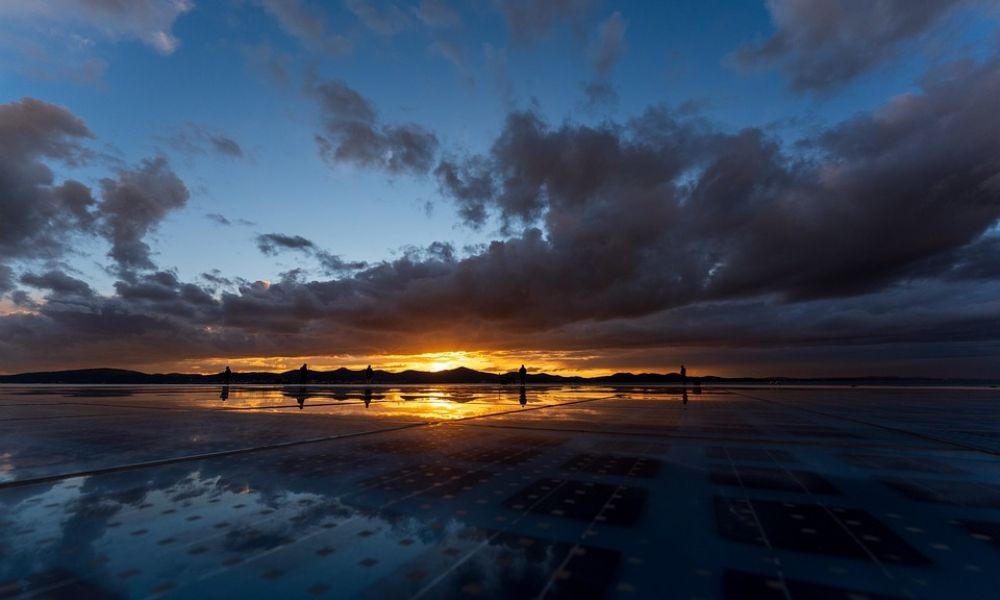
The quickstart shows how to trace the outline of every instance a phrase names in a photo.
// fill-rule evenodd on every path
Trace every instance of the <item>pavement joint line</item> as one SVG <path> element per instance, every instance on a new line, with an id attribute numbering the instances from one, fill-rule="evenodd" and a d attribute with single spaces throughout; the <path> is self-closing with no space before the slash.
<path id="1" fill-rule="evenodd" d="M 942 438 L 893 426 L 870 422 L 860 419 L 799 406 L 780 401 L 751 395 L 739 392 L 732 392 L 737 395 L 756 400 L 817 415 L 833 418 L 894 432 L 967 450 L 996 456 L 1000 456 L 1000 451 L 993 450 Z"/>
<path id="2" fill-rule="evenodd" d="M 338 434 L 301 440 L 295 440 L 266 445 L 225 450 L 141 462 L 38 477 L 0 482 L 0 490 L 83 477 L 101 475 L 221 457 L 267 451 L 336 440 L 422 427 L 444 425 L 455 422 L 463 422 L 473 419 L 542 409 L 607 399 L 607 396 L 573 401 L 559 404 L 525 407 L 484 415 L 476 415 L 454 419 L 434 421 L 423 421 L 379 429 Z"/>
<path id="3" fill-rule="evenodd" d="M 839 442 L 827 441 L 820 442 L 814 439 L 806 440 L 797 439 L 779 440 L 768 438 L 729 437 L 689 434 L 584 429 L 572 428 L 537 427 L 521 425 L 495 424 L 484 423 L 470 425 L 476 427 L 514 429 L 522 431 L 536 431 L 570 433 L 582 433 L 600 435 L 611 435 L 670 439 L 730 442 L 753 444 L 770 444 L 814 447 L 818 446 L 840 448 L 855 448 L 860 447 L 873 448 L 900 447 L 896 444 L 891 446 L 881 443 L 874 443 L 864 440 L 856 440 Z M 956 448 L 931 448 L 935 451 L 960 451 L 967 452 L 973 450 L 966 448 L 958 447 Z"/>

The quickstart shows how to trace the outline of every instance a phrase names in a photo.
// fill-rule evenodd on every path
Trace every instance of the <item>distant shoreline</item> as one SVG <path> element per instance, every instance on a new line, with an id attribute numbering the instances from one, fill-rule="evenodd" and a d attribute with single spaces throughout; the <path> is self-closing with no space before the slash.
<path id="1" fill-rule="evenodd" d="M 690 377 L 686 379 L 687 385 L 768 387 L 775 386 L 787 387 L 804 386 L 905 388 L 926 387 L 995 388 L 1000 385 L 1000 380 L 944 378 L 866 377 L 816 378 L 772 377 L 747 377 L 727 378 L 714 376 Z M 130 370 L 101 368 L 0 375 L 0 384 L 145 385 L 220 385 L 226 383 L 224 374 L 185 374 L 181 373 L 151 374 Z M 488 373 L 465 368 L 433 372 L 409 370 L 400 372 L 375 371 L 371 385 L 444 384 L 500 384 L 515 385 L 520 381 L 516 373 Z M 679 385 L 686 382 L 679 373 L 620 373 L 599 377 L 565 376 L 542 373 L 529 373 L 526 377 L 527 384 L 600 385 Z M 301 383 L 301 374 L 297 369 L 283 372 L 233 372 L 228 381 L 232 384 L 290 385 Z M 342 368 L 329 371 L 307 371 L 307 383 L 315 385 L 366 384 L 364 371 Z"/>

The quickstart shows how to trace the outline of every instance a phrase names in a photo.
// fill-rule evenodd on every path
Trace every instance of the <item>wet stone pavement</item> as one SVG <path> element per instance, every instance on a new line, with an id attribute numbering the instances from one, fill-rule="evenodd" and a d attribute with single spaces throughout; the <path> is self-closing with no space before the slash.
<path id="1" fill-rule="evenodd" d="M 0 386 L 0 598 L 318 598 L 329 597 L 400 598 L 588 598 L 996 598 L 1000 586 L 1000 391 L 987 389 L 709 388 L 684 400 L 679 387 L 533 387 L 449 386 L 132 387 Z"/>

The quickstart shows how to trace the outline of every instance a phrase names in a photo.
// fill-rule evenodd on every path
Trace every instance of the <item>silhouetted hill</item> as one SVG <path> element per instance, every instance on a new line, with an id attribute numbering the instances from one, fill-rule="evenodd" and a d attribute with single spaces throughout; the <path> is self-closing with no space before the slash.
<path id="1" fill-rule="evenodd" d="M 10 375 L 0 375 L 0 383 L 15 384 L 220 384 L 225 380 L 223 374 L 185 374 L 181 373 L 149 374 L 131 370 L 108 368 L 25 373 Z M 840 385 L 925 386 L 968 385 L 998 387 L 1000 380 L 949 379 L 941 378 L 860 377 L 838 378 L 795 378 L 779 377 L 757 378 L 727 378 L 712 376 L 688 377 L 689 384 L 698 381 L 705 384 L 811 385 Z M 499 383 L 516 384 L 519 380 L 517 372 L 491 373 L 460 367 L 455 369 L 433 372 L 410 370 L 399 372 L 374 370 L 374 384 L 458 384 Z M 682 380 L 679 373 L 623 373 L 597 377 L 565 376 L 543 373 L 529 373 L 525 379 L 531 384 L 602 384 L 606 385 L 679 384 Z M 234 372 L 229 381 L 234 384 L 296 384 L 300 382 L 300 372 L 296 369 L 278 373 L 268 372 Z M 308 371 L 308 384 L 359 384 L 365 381 L 363 370 L 352 370 L 343 367 L 330 371 Z"/>

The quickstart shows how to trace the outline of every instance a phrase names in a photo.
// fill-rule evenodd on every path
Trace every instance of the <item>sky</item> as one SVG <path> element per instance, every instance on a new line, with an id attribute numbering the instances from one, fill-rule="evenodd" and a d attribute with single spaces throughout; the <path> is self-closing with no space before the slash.
<path id="1" fill-rule="evenodd" d="M 1000 2 L 993 0 L 699 0 L 617 2 L 596 0 L 337 0 L 0 0 L 0 373 L 92 367 L 198 372 L 238 369 L 332 368 L 515 369 L 571 374 L 678 371 L 731 376 L 865 376 L 1000 378 Z"/>

